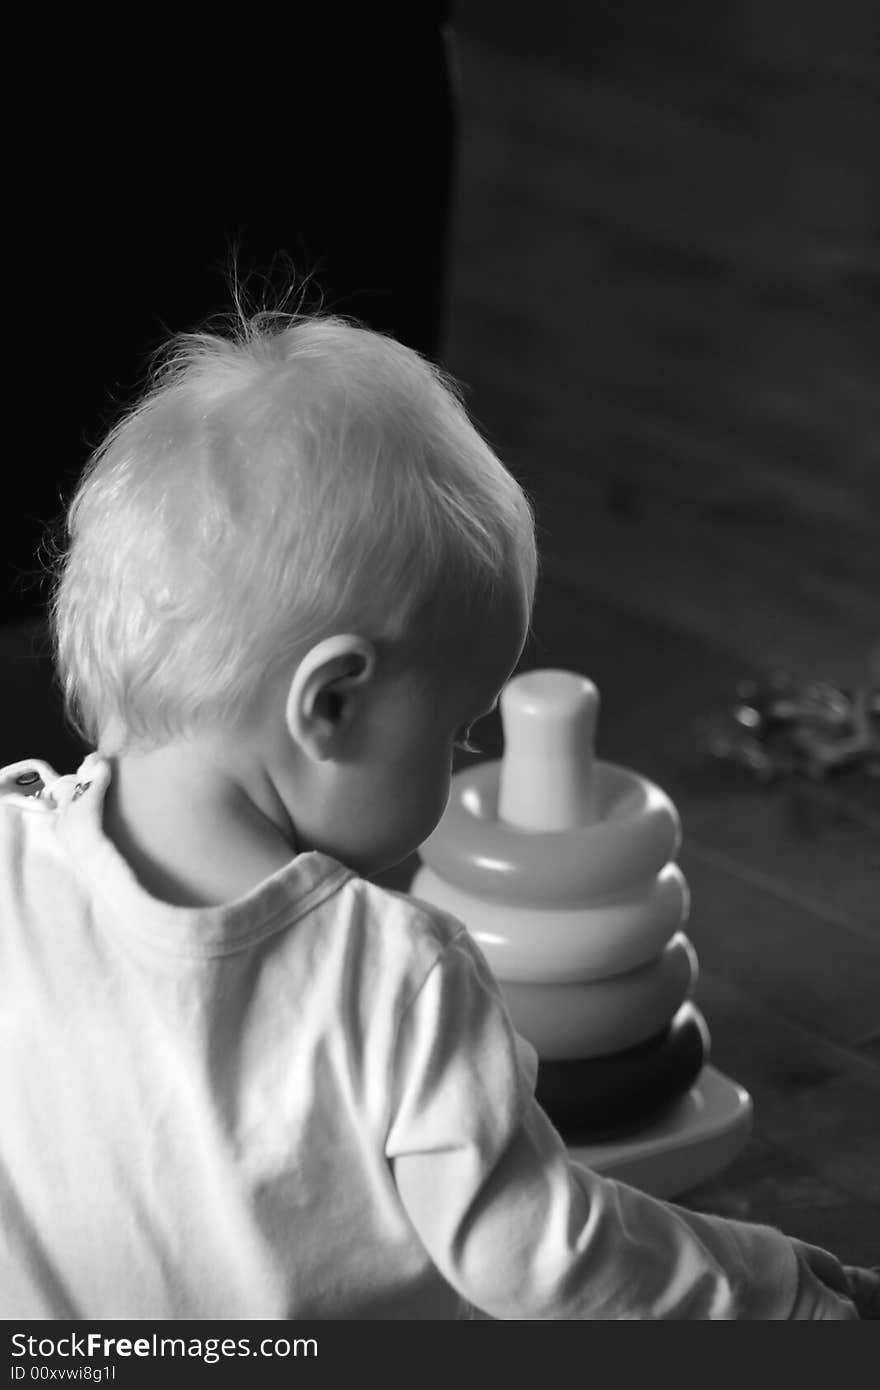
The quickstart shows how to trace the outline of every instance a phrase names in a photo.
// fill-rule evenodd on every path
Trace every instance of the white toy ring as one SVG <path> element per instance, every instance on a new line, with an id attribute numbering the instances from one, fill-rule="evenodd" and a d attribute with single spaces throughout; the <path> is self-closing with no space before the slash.
<path id="1" fill-rule="evenodd" d="M 627 768 L 604 762 L 596 762 L 600 819 L 586 827 L 548 832 L 522 830 L 497 819 L 499 761 L 478 764 L 454 776 L 449 802 L 439 825 L 418 851 L 426 864 L 441 878 L 478 897 L 523 906 L 568 908 L 609 898 L 626 896 L 633 884 L 648 883 L 677 852 L 681 838 L 680 819 L 672 801 L 658 786 Z"/>
<path id="2" fill-rule="evenodd" d="M 478 943 L 498 980 L 522 983 L 562 984 L 600 980 L 633 970 L 658 956 L 668 941 L 688 921 L 689 891 L 680 867 L 670 861 L 642 891 L 618 900 L 571 908 L 541 908 L 501 903 L 492 899 L 477 899 L 424 866 L 418 870 L 409 892 L 459 919 Z"/>
<path id="3" fill-rule="evenodd" d="M 603 1056 L 635 1046 L 663 1029 L 695 988 L 699 969 L 694 949 L 684 933 L 676 933 L 658 958 L 628 973 L 605 980 L 576 984 L 522 984 L 503 981 L 499 983 L 516 1030 L 533 1044 L 541 1060 L 580 1059 Z"/>

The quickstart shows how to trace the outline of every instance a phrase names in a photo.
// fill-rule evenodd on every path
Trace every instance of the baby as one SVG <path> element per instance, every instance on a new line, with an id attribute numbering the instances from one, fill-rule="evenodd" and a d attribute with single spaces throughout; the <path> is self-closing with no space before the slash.
<path id="1" fill-rule="evenodd" d="M 497 1319 L 853 1319 L 876 1293 L 877 1279 L 768 1227 L 695 1214 L 578 1167 L 534 1098 L 536 1054 L 513 1030 L 490 970 L 462 922 L 369 880 L 415 850 L 437 824 L 448 796 L 453 750 L 494 704 L 520 657 L 530 620 L 537 567 L 532 513 L 522 491 L 469 421 L 451 382 L 408 348 L 335 317 L 241 316 L 233 331 L 176 338 L 142 402 L 113 429 L 90 464 L 73 501 L 52 612 L 58 665 L 69 712 L 94 750 L 71 777 L 32 759 L 3 769 L 0 808 L 0 1316 L 9 1319 L 326 1319 L 487 1317 Z"/>

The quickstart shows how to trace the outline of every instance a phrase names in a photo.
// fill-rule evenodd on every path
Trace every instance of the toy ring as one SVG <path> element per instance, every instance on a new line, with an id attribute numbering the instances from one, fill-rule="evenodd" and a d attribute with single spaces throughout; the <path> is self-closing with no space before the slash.
<path id="1" fill-rule="evenodd" d="M 638 896 L 568 909 L 519 906 L 485 898 L 478 901 L 425 866 L 418 870 L 409 892 L 460 919 L 480 946 L 497 978 L 513 982 L 553 984 L 599 980 L 635 969 L 656 957 L 677 930 L 688 920 L 690 894 L 683 873 L 676 863 L 668 862 Z"/>
<path id="2" fill-rule="evenodd" d="M 596 762 L 600 819 L 589 827 L 549 833 L 519 829 L 500 820 L 497 813 L 500 761 L 492 761 L 459 772 L 453 780 L 449 803 L 440 824 L 419 849 L 423 860 L 439 877 L 481 898 L 525 906 L 567 908 L 611 897 L 632 896 L 632 884 L 649 883 L 678 850 L 681 838 L 680 819 L 673 803 L 659 787 L 629 769 L 605 762 Z"/>
<path id="3" fill-rule="evenodd" d="M 695 951 L 684 933 L 676 933 L 658 958 L 637 969 L 609 979 L 577 984 L 522 984 L 499 981 L 515 1029 L 533 1044 L 541 1060 L 590 1059 L 630 1048 L 659 1032 L 694 991 L 699 973 Z"/>
<path id="4" fill-rule="evenodd" d="M 660 1034 L 631 1049 L 610 1056 L 583 1060 L 540 1062 L 535 1097 L 570 1144 L 606 1140 L 617 1136 L 622 1128 L 642 1127 L 658 1113 L 684 1095 L 698 1078 L 710 1055 L 710 1036 L 705 1020 L 692 1001 L 686 1001 Z"/>

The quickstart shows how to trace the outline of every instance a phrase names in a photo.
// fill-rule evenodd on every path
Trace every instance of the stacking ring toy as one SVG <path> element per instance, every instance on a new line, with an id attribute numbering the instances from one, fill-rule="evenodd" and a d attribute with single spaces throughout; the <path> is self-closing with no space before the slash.
<path id="1" fill-rule="evenodd" d="M 661 1030 L 695 989 L 699 967 L 692 945 L 683 933 L 676 933 L 658 957 L 632 971 L 606 979 L 584 983 L 552 984 L 523 984 L 501 981 L 501 989 L 515 1029 L 532 1043 L 541 1059 L 555 1060 L 604 1056 L 636 1045 Z"/>
<path id="2" fill-rule="evenodd" d="M 682 837 L 677 809 L 663 790 L 631 769 L 595 758 L 594 741 L 599 699 L 594 683 L 572 672 L 540 669 L 513 677 L 500 696 L 505 752 L 500 760 L 466 767 L 454 776 L 447 811 L 420 850 L 422 862 L 412 882 L 411 894 L 461 920 L 481 950 L 497 980 L 513 1026 L 538 1052 L 537 1098 L 570 1144 L 601 1142 L 653 1119 L 697 1084 L 709 1053 L 709 1031 L 693 1000 L 698 978 L 698 958 L 684 929 L 690 910 L 689 886 L 675 860 Z M 677 1111 L 657 1121 L 675 1128 Z"/>
<path id="3" fill-rule="evenodd" d="M 685 1002 L 664 1030 L 636 1047 L 600 1059 L 539 1062 L 536 1090 L 537 1099 L 568 1143 L 598 1142 L 649 1120 L 688 1091 L 711 1056 L 709 1032 L 702 1014 L 692 1001 Z"/>
<path id="4" fill-rule="evenodd" d="M 689 911 L 689 890 L 680 868 L 672 861 L 646 886 L 643 895 L 567 909 L 511 905 L 488 899 L 475 904 L 473 898 L 460 887 L 441 878 L 430 868 L 421 868 L 412 884 L 411 892 L 458 918 L 472 932 L 498 978 L 510 982 L 553 984 L 599 980 L 637 968 L 658 955 L 677 930 L 686 923 Z"/>
<path id="5" fill-rule="evenodd" d="M 628 895 L 635 885 L 648 884 L 677 852 L 680 842 L 680 820 L 673 804 L 661 788 L 630 770 L 610 763 L 598 763 L 595 768 L 601 819 L 589 825 L 589 853 L 585 853 L 585 827 L 541 834 L 509 824 L 500 817 L 498 762 L 474 765 L 456 776 L 443 820 L 418 851 L 426 864 L 440 877 L 481 898 L 523 906 L 562 907 Z M 511 753 L 516 771 L 515 746 Z M 531 769 L 521 768 L 525 778 Z"/>

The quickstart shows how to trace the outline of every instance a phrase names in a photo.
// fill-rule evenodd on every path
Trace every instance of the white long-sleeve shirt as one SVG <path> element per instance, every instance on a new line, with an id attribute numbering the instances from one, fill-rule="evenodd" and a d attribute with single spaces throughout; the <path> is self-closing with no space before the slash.
<path id="1" fill-rule="evenodd" d="M 4 1319 L 252 1319 L 453 1318 L 469 1305 L 494 1318 L 778 1318 L 838 1315 L 799 1291 L 797 1262 L 789 1239 L 770 1228 L 690 1213 L 572 1164 L 559 1136 L 533 1098 L 536 1056 L 512 1027 L 487 964 L 463 925 L 440 911 L 369 884 L 324 854 L 303 853 L 244 897 L 225 907 L 181 908 L 149 896 L 100 827 L 109 765 L 92 755 L 75 776 L 60 778 L 43 763 L 17 764 L 0 772 L 0 1312 Z M 46 786 L 38 800 L 16 787 L 15 778 L 27 765 L 40 769 Z"/>

